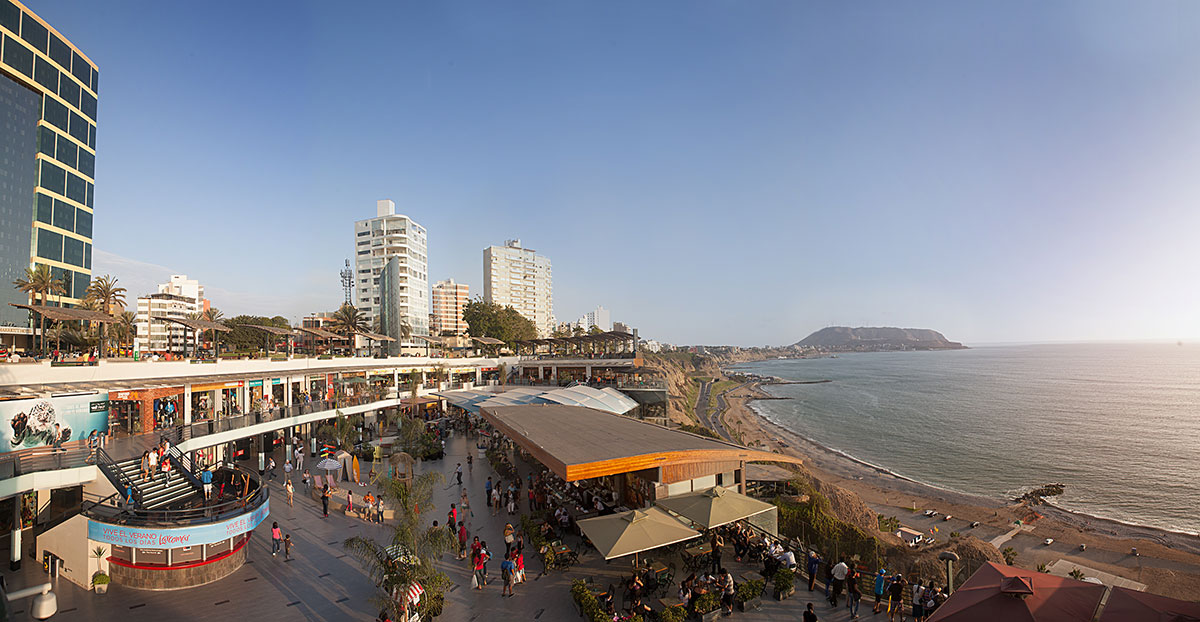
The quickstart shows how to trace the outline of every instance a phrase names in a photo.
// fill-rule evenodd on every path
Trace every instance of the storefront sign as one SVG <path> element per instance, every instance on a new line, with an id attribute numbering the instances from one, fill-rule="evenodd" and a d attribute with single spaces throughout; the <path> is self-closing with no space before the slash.
<path id="1" fill-rule="evenodd" d="M 174 548 L 207 544 L 230 538 L 252 530 L 258 526 L 269 514 L 269 500 L 265 500 L 261 506 L 252 512 L 226 521 L 194 526 L 175 528 L 141 528 L 109 524 L 88 520 L 88 539 L 113 545 L 134 547 L 139 549 L 154 548 Z"/>
<path id="2" fill-rule="evenodd" d="M 259 387 L 263 386 L 263 381 L 261 380 L 250 380 L 248 386 L 252 388 Z"/>
<path id="3" fill-rule="evenodd" d="M 202 384 L 192 385 L 192 392 L 201 392 L 213 390 L 235 388 L 241 387 L 243 383 L 240 381 L 230 381 L 232 382 L 218 383 Z"/>
<path id="4" fill-rule="evenodd" d="M 32 447 L 47 446 L 53 444 L 56 423 L 63 436 L 64 442 L 77 440 L 87 437 L 93 429 L 99 433 L 108 431 L 109 396 L 107 391 L 89 394 L 58 397 L 15 400 L 0 402 L 0 448 L 0 452 Z"/>

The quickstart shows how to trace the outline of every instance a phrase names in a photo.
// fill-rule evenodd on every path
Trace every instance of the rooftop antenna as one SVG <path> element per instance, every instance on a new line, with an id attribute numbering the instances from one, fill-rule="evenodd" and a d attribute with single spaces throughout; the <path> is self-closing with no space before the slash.
<path id="1" fill-rule="evenodd" d="M 346 258 L 344 267 L 340 272 L 340 278 L 342 286 L 344 290 L 345 300 L 346 305 L 352 305 L 353 279 L 353 272 L 351 269 L 349 260 Z"/>

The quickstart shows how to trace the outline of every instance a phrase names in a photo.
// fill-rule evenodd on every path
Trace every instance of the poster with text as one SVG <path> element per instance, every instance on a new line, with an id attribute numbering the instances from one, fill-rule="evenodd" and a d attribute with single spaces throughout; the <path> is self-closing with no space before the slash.
<path id="1" fill-rule="evenodd" d="M 98 434 L 108 431 L 109 402 L 107 391 L 80 395 L 1 401 L 0 409 L 0 452 L 52 445 L 57 423 L 63 436 L 63 442 L 85 439 L 94 429 Z"/>

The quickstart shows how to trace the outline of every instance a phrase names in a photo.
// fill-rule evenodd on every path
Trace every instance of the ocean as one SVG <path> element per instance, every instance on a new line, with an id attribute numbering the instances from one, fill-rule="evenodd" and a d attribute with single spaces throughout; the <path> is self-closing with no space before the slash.
<path id="1" fill-rule="evenodd" d="M 1200 344 L 1166 344 L 1095 344 L 996 346 L 953 351 L 857 353 L 838 354 L 836 358 L 768 361 L 739 365 L 735 369 L 792 380 L 833 380 L 822 384 L 769 385 L 765 389 L 773 395 L 792 399 L 754 401 L 754 408 L 770 420 L 824 446 L 913 480 L 950 490 L 995 498 L 1008 498 L 1044 483 L 1064 482 L 1065 494 L 1052 500 L 1058 507 L 1095 516 L 1187 533 L 1200 532 Z"/>

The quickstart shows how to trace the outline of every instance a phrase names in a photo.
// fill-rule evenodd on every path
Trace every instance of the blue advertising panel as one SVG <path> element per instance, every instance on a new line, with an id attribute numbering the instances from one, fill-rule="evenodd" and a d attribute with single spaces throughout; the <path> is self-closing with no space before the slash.
<path id="1" fill-rule="evenodd" d="M 108 431 L 109 400 L 107 391 L 87 394 L 57 397 L 0 401 L 0 451 L 9 451 L 52 444 L 57 424 L 65 442 L 83 439 L 93 430 L 102 433 Z"/>
<path id="2" fill-rule="evenodd" d="M 269 498 L 259 508 L 247 514 L 221 522 L 175 528 L 141 528 L 122 525 L 114 525 L 88 520 L 88 535 L 89 539 L 110 544 L 138 548 L 174 548 L 210 544 L 251 531 L 259 525 L 269 514 Z"/>

